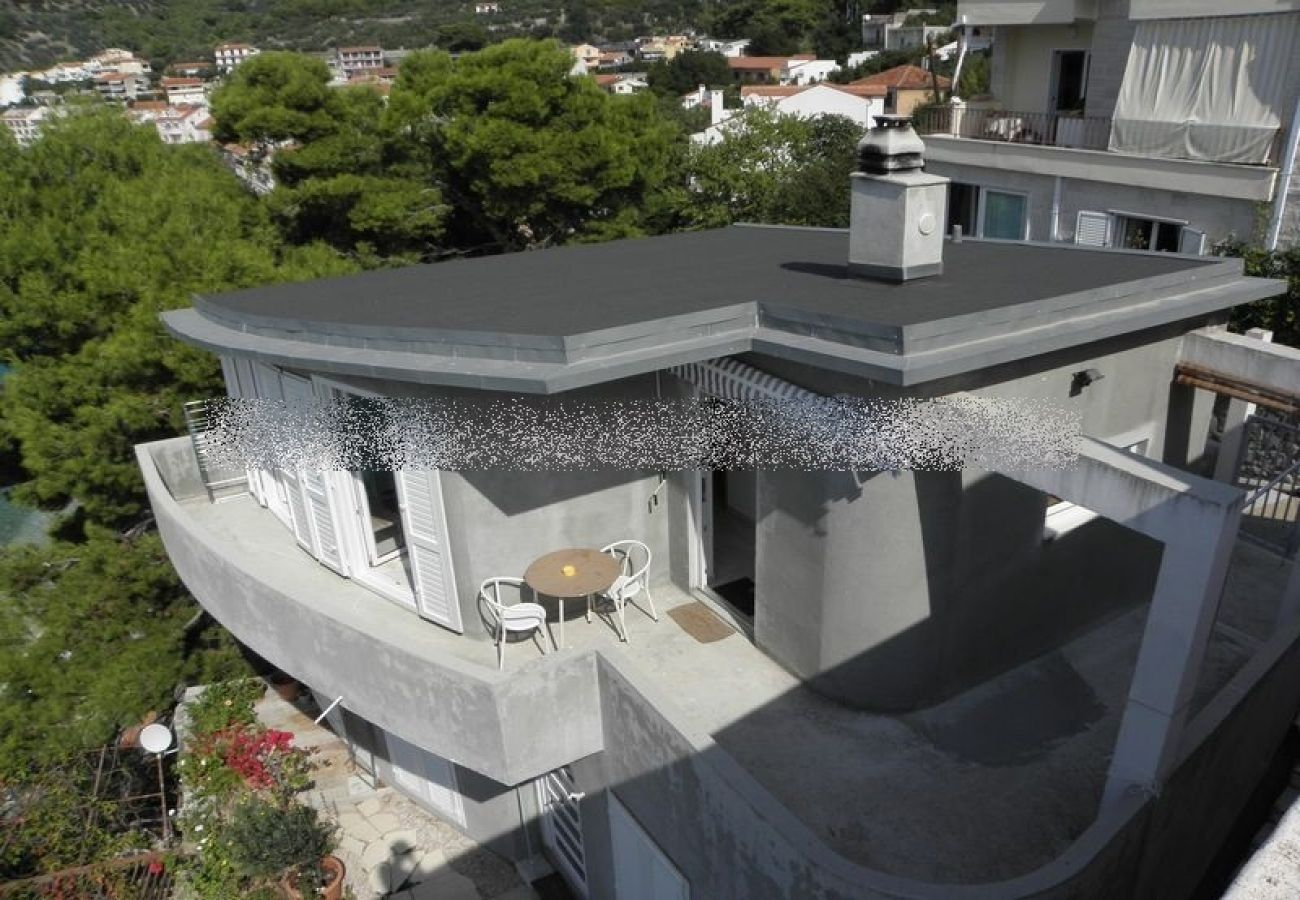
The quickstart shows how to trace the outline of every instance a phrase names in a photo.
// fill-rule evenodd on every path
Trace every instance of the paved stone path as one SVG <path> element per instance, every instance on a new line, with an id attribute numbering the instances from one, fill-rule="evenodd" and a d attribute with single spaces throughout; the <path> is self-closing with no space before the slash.
<path id="1" fill-rule="evenodd" d="M 508 861 L 482 846 L 389 787 L 375 787 L 353 766 L 344 743 L 328 729 L 316 725 L 302 711 L 270 691 L 257 705 L 258 718 L 268 727 L 293 732 L 296 745 L 313 751 L 315 786 L 302 797 L 339 825 L 338 857 L 346 864 L 346 883 L 358 900 L 536 900 L 536 893 L 524 883 Z"/>

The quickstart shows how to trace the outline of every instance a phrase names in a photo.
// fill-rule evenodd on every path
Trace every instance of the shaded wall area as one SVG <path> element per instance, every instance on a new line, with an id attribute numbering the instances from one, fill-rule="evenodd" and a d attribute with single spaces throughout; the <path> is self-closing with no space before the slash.
<path id="1" fill-rule="evenodd" d="M 1047 497 L 1040 492 L 990 472 L 968 469 L 960 472 L 760 473 L 755 638 L 761 648 L 831 698 L 869 710 L 902 711 L 929 706 L 1064 643 L 1094 625 L 1150 599 L 1161 557 L 1161 544 L 1109 522 L 1096 521 L 1049 543 L 1042 538 Z M 1186 324 L 1099 343 L 927 385 L 909 393 L 848 376 L 754 355 L 748 358 L 755 366 L 820 393 L 875 397 L 970 395 L 1046 402 L 1077 414 L 1083 433 L 1122 446 L 1145 441 L 1148 455 L 1181 465 L 1202 453 L 1212 402 L 1200 392 L 1173 390 L 1171 379 Z M 1072 388 L 1075 372 L 1096 368 L 1104 377 L 1080 391 Z"/>

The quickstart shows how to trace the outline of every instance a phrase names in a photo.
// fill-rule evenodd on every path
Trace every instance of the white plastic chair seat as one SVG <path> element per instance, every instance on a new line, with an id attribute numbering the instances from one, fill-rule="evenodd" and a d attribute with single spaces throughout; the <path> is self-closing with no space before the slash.
<path id="1" fill-rule="evenodd" d="M 540 647 L 543 655 L 547 654 L 546 643 L 546 609 L 539 604 L 531 602 L 519 602 L 507 605 L 501 599 L 501 586 L 510 586 L 520 590 L 526 583 L 520 578 L 499 576 L 487 579 L 480 585 L 480 597 L 486 600 L 492 616 L 495 620 L 495 640 L 499 669 L 503 668 L 505 639 L 508 633 L 532 632 Z"/>
<path id="2" fill-rule="evenodd" d="M 528 602 L 523 602 L 503 607 L 499 610 L 499 625 L 507 631 L 520 632 L 543 627 L 546 619 L 546 610 L 539 604 Z"/>

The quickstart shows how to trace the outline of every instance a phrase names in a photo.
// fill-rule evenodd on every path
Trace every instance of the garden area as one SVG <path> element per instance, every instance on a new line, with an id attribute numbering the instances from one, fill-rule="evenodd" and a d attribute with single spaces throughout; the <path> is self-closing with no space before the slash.
<path id="1" fill-rule="evenodd" d="M 210 686 L 183 710 L 183 749 L 177 767 L 182 800 L 176 817 L 186 852 L 179 860 L 178 900 L 274 900 L 321 897 L 336 900 L 344 896 L 343 862 L 331 855 L 336 846 L 336 829 L 298 796 L 312 785 L 312 761 L 309 752 L 293 746 L 293 734 L 266 728 L 257 721 L 253 707 L 266 688 L 260 680 L 248 679 Z"/>

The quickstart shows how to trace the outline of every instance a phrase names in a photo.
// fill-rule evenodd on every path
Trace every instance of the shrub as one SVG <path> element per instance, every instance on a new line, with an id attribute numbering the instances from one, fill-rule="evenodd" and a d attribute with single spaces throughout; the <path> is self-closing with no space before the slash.
<path id="1" fill-rule="evenodd" d="M 333 827 L 321 821 L 315 809 L 301 804 L 281 804 L 250 796 L 236 806 L 226 830 L 230 860 L 238 872 L 254 878 L 275 878 L 287 873 L 314 870 L 322 859 L 333 850 Z"/>
<path id="2" fill-rule="evenodd" d="M 260 679 L 242 679 L 208 686 L 199 697 L 188 705 L 189 728 L 188 733 L 194 739 L 237 726 L 248 727 L 255 723 L 254 705 L 265 691 L 265 685 Z"/>

